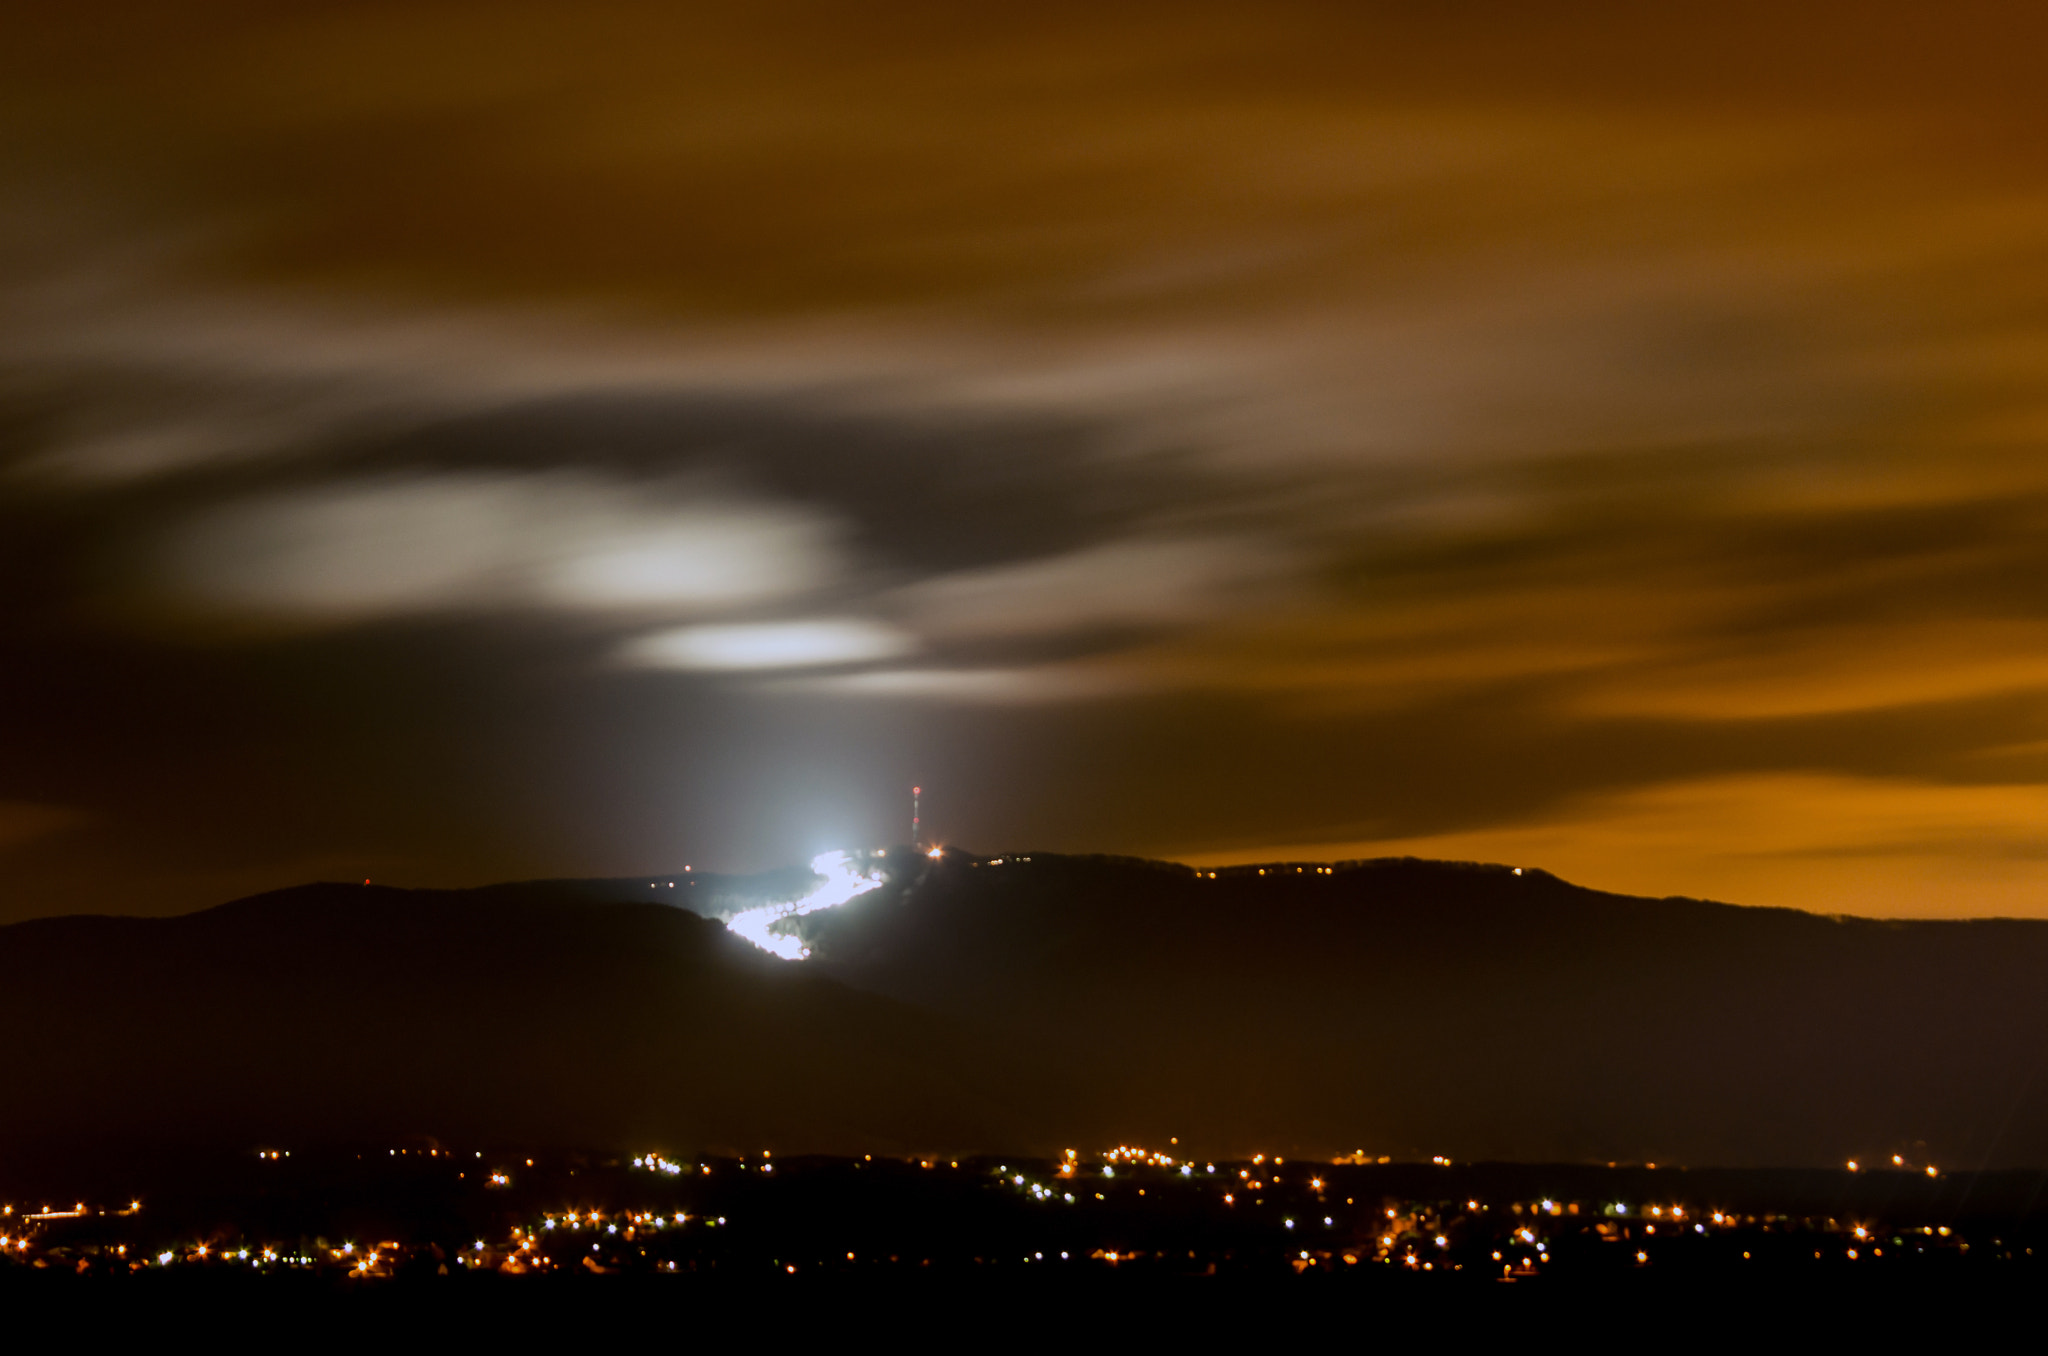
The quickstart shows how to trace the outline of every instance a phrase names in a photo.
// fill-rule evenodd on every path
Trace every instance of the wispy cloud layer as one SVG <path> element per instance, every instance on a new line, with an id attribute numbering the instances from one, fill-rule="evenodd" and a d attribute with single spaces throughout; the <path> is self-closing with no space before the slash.
<path id="1" fill-rule="evenodd" d="M 805 806 L 820 772 L 766 751 L 797 727 L 847 769 L 951 770 L 969 835 L 1077 846 L 1255 854 L 1289 842 L 1382 843 L 1495 856 L 1544 853 L 1605 884 L 1656 841 L 1673 890 L 1764 898 L 1883 901 L 1873 815 L 1928 844 L 1927 880 L 1989 852 L 2023 885 L 2036 867 L 1946 832 L 1961 805 L 2017 825 L 2048 776 L 2048 535 L 2048 183 L 2029 13 L 1978 5 L 1930 27 L 1920 7 L 1624 13 L 1593 5 L 1472 24 L 1391 8 L 895 22 L 802 9 L 784 23 L 621 2 L 567 13 L 443 3 L 93 23 L 55 11 L 22 19 L 0 62 L 21 154 L 0 169 L 0 492 L 10 643 L 23 693 L 89 692 L 63 729 L 89 747 L 121 674 L 203 661 L 218 670 L 150 685 L 190 728 L 218 731 L 224 785 L 298 703 L 274 672 L 346 673 L 389 714 L 431 673 L 463 690 L 548 691 L 550 733 L 480 702 L 445 717 L 472 759 L 587 740 L 593 767 L 640 767 L 650 740 L 736 763 L 757 750 L 760 802 Z M 29 740 L 11 795 L 151 813 Z M 1749 852 L 1745 803 L 1819 827 L 1806 855 Z M 1103 790 L 1085 815 L 1031 788 L 1051 768 L 1079 768 Z M 646 854 L 661 831 L 608 825 L 565 853 Z M 649 780 L 619 792 L 722 814 L 729 798 Z M 335 787 L 324 821 L 345 826 L 369 783 Z M 268 696 L 216 711 L 204 695 L 247 681 Z M 791 856 L 786 825 L 735 851 Z M 344 827 L 289 860 L 347 856 Z M 1885 765 L 1840 730 L 1884 727 Z M 1269 802 L 1272 785 L 1316 786 L 1314 802 Z"/>

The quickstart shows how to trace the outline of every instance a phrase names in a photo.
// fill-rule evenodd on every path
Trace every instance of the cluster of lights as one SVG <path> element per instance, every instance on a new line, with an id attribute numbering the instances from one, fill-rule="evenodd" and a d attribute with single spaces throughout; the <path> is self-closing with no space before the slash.
<path id="1" fill-rule="evenodd" d="M 1500 1279 L 1515 1281 L 1553 1270 L 1561 1239 L 1625 1243 L 1640 1267 L 1684 1255 L 1654 1251 L 1674 1240 L 1742 1230 L 1802 1237 L 1816 1260 L 1831 1256 L 1852 1262 L 1952 1248 L 1968 1253 L 1971 1245 L 1945 1224 L 1895 1231 L 1868 1220 L 1825 1220 L 1698 1211 L 1679 1201 L 1513 1201 L 1500 1213 L 1481 1200 L 1369 1206 L 1362 1224 L 1323 1199 L 1332 1184 L 1312 1168 L 1283 1178 L 1284 1157 L 1257 1154 L 1209 1188 L 1196 1188 L 1191 1178 L 1218 1176 L 1216 1164 L 1199 1165 L 1140 1145 L 1120 1144 L 1087 1165 L 1071 1148 L 1054 1164 L 1055 1180 L 1039 1180 L 1027 1165 L 998 1167 L 997 1181 L 1039 1203 L 1076 1205 L 1075 1175 L 1091 1170 L 1119 1187 L 1126 1207 L 1152 1187 L 1180 1182 L 1235 1207 L 1238 1195 L 1291 1187 L 1267 1222 L 1287 1243 L 1294 1270 L 1375 1262 L 1416 1272 L 1486 1270 L 1488 1253 Z M 501 1245 L 478 1238 L 447 1258 L 449 1264 L 519 1273 L 546 1271 L 567 1261 L 602 1273 L 637 1241 L 646 1265 L 674 1271 L 676 1262 L 644 1259 L 651 1240 L 695 1222 L 701 1228 L 724 1226 L 725 1217 L 697 1217 L 679 1210 L 592 1209 L 559 1210 L 531 1217 Z M 360 1277 L 385 1277 L 421 1253 L 391 1240 L 360 1248 L 354 1241 L 314 1254 L 282 1247 L 223 1243 L 218 1238 L 172 1246 L 125 1264 L 132 1268 L 199 1264 L 256 1268 L 329 1267 Z M 53 1223 L 86 1215 L 133 1215 L 142 1207 L 138 1200 L 123 1210 L 90 1210 L 85 1204 L 17 1213 L 14 1205 L 0 1205 L 0 1214 L 22 1226 L 0 1235 L 0 1260 L 26 1259 Z M 651 1152 L 631 1159 L 633 1169 L 672 1178 L 711 1170 L 708 1164 L 686 1165 Z M 1113 1266 L 1148 1255 L 1119 1248 L 1085 1255 Z M 1376 1163 L 1361 1151 L 1334 1161 L 1339 1164 Z M 123 1245 L 104 1249 L 110 1262 L 129 1257 Z M 458 1157 L 444 1149 L 411 1151 L 435 1157 Z M 1042 1263 L 1049 1254 L 1036 1251 L 1021 1260 Z M 777 1258 L 776 1269 L 795 1273 L 787 1258 Z M 1895 1161 L 1895 1167 L 1918 1174 L 1924 1168 Z M 490 1184 L 506 1185 L 508 1176 L 493 1172 Z M 773 1172 L 765 1152 L 757 1170 Z M 285 1151 L 261 1150 L 265 1162 Z"/>
<path id="2" fill-rule="evenodd" d="M 654 1152 L 641 1157 L 637 1157 L 632 1160 L 633 1167 L 670 1176 L 676 1176 L 686 1171 L 682 1165 L 666 1159 Z"/>
<path id="3" fill-rule="evenodd" d="M 1314 874 L 1322 876 L 1334 876 L 1339 868 L 1331 865 L 1296 865 L 1291 868 L 1293 874 Z M 1289 868 L 1285 866 L 1254 867 L 1235 867 L 1235 872 L 1251 870 L 1261 877 L 1272 875 L 1279 876 L 1288 874 Z M 1212 870 L 1207 871 L 1195 869 L 1194 878 L 1214 880 L 1219 878 L 1219 872 Z M 1522 877 L 1525 870 L 1519 866 L 1510 869 L 1512 876 Z"/>
<path id="4" fill-rule="evenodd" d="M 1136 1146 L 1120 1145 L 1106 1152 L 1101 1156 L 1107 1164 L 1144 1165 L 1148 1166 L 1171 1167 L 1177 1162 L 1173 1157 Z M 1073 1156 L 1070 1149 L 1069 1157 Z"/>
<path id="5" fill-rule="evenodd" d="M 1917 1171 L 1930 1178 L 1939 1178 L 1939 1169 L 1933 1164 L 1929 1163 L 1916 1168 L 1907 1162 L 1903 1155 L 1891 1155 L 1891 1166 L 1893 1170 Z M 1846 1162 L 1846 1169 L 1852 1173 L 1861 1172 L 1863 1168 L 1858 1160 L 1852 1159 Z"/>
<path id="6" fill-rule="evenodd" d="M 516 1275 L 555 1268 L 564 1245 L 549 1246 L 549 1238 L 575 1232 L 598 1238 L 586 1255 L 579 1240 L 568 1254 L 598 1272 L 606 1269 L 591 1254 L 601 1254 L 606 1240 L 618 1244 L 683 1227 L 692 1217 L 683 1212 L 625 1211 L 612 1216 L 595 1209 L 545 1215 L 537 1228 L 512 1227 L 508 1245 L 495 1249 L 479 1238 L 451 1260 L 464 1267 L 493 1267 Z M 1387 1207 L 1385 1225 L 1368 1249 L 1333 1247 L 1297 1249 L 1291 1260 L 1297 1272 L 1313 1267 L 1374 1261 L 1416 1272 L 1463 1271 L 1474 1254 L 1458 1250 L 1457 1240 L 1488 1207 L 1468 1200 L 1466 1218 L 1454 1219 L 1426 1206 Z M 360 1251 L 353 1242 L 329 1250 L 325 1259 L 272 1247 L 216 1247 L 203 1243 L 164 1249 L 134 1266 L 187 1264 L 246 1265 L 259 1269 L 333 1264 L 353 1277 L 386 1277 L 413 1252 L 388 1240 Z M 1550 1242 L 1532 1225 L 1518 1222 L 1490 1252 L 1503 1280 L 1516 1280 L 1541 1275 L 1557 1261 Z M 1637 1266 L 1651 1265 L 1648 1237 L 1661 1236 L 1651 1219 L 1674 1223 L 1687 1218 L 1684 1206 L 1645 1205 L 1632 1209 L 1617 1202 L 1601 1209 L 1608 1218 L 1634 1216 L 1645 1238 L 1633 1251 Z M 1840 1255 L 1849 1261 L 1884 1257 L 1886 1239 L 1868 1224 L 1816 1228 L 1804 1220 L 1806 1234 L 1842 1235 Z M 1547 1201 L 1509 1207 L 1516 1215 L 1579 1215 L 1582 1207 Z M 1908 1245 L 1908 1234 L 1932 1241 L 1953 1238 L 1951 1227 L 1928 1225 L 1888 1239 L 1895 1248 Z M 1114 1266 L 1148 1256 L 1140 1251 L 1096 1249 L 1088 1257 Z M 1757 1220 L 1714 1211 L 1710 1219 L 1718 1227 L 1757 1226 Z M 29 1237 L 0 1235 L 0 1254 L 28 1252 Z M 1013 1172 L 1007 1180 L 1046 1200 L 1058 1194 Z M 1593 1228 L 1601 1238 L 1616 1241 L 1631 1236 L 1614 1223 L 1598 1223 Z M 1765 1217 L 1764 1228 L 1793 1224 L 1779 1217 Z M 1287 1216 L 1280 1226 L 1291 1233 L 1303 1222 Z M 1046 1261 L 1043 1251 L 1022 1257 L 1025 1263 Z M 725 1217 L 702 1220 L 705 1228 L 725 1225 Z M 1706 1234 L 1705 1222 L 1693 1222 L 1687 1232 Z M 1321 1217 L 1324 1228 L 1335 1227 L 1334 1216 Z M 777 1261 L 778 1268 L 794 1274 L 796 1267 Z M 674 1272 L 674 1261 L 655 1266 Z M 109 1250 L 125 1258 L 127 1247 Z"/>
<path id="7" fill-rule="evenodd" d="M 1042 1202 L 1059 1200 L 1072 1205 L 1076 1200 L 1072 1193 L 1062 1193 L 1055 1189 L 1027 1179 L 1024 1175 L 1012 1175 L 1010 1180 L 1013 1185 L 1021 1188 L 1035 1200 Z"/>

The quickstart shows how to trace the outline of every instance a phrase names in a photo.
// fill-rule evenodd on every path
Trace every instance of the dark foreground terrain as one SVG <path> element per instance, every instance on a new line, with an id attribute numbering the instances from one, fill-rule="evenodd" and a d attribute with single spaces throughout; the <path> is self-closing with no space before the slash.
<path id="1" fill-rule="evenodd" d="M 673 1306 L 677 1316 L 827 1305 L 849 1313 L 882 1305 L 1168 1305 L 1176 1315 L 1219 1305 L 1235 1314 L 1365 1304 L 1383 1317 L 1691 1304 L 1703 1297 L 1801 1305 L 1853 1302 L 1865 1316 L 1921 1298 L 2018 1299 L 2048 1282 L 2048 1173 L 1938 1174 L 1910 1167 L 1828 1171 L 1690 1171 L 1643 1168 L 1284 1161 L 1180 1162 L 1171 1151 L 1124 1150 L 1043 1160 L 838 1158 L 667 1159 L 507 1152 L 411 1144 L 318 1153 L 276 1150 L 100 1167 L 102 1189 L 143 1170 L 166 1179 L 125 1199 L 50 1199 L 30 1193 L 7 1200 L 0 1293 L 12 1301 L 102 1305 L 105 1313 L 223 1304 L 245 1313 L 329 1308 L 369 1317 L 414 1306 L 508 1314 Z"/>

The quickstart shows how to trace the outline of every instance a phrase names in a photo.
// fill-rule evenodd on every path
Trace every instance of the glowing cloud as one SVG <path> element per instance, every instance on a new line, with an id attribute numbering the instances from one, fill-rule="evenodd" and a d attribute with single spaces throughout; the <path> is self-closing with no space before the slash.
<path id="1" fill-rule="evenodd" d="M 834 562 L 822 524 L 808 514 L 782 507 L 714 505 L 664 514 L 631 526 L 602 543 L 582 543 L 550 570 L 541 587 L 545 597 L 567 606 L 632 607 L 682 603 L 740 603 L 773 598 L 802 591 L 827 576 Z"/>
<path id="2" fill-rule="evenodd" d="M 405 476 L 344 482 L 229 504 L 189 524 L 174 542 L 172 575 L 194 598 L 228 610 L 315 622 L 341 622 L 390 615 L 483 608 L 538 607 L 576 610 L 721 608 L 781 599 L 827 580 L 838 563 L 831 524 L 809 511 L 785 504 L 684 498 L 663 502 L 657 487 L 593 476 L 468 473 Z"/>
<path id="3" fill-rule="evenodd" d="M 774 690 L 840 697 L 948 702 L 961 704 L 1018 705 L 1112 697 L 1128 693 L 1135 688 L 1129 677 L 1103 667 L 1088 668 L 1077 665 L 1043 665 L 1024 668 L 956 669 L 925 668 L 915 669 L 887 668 L 776 680 Z"/>
<path id="4" fill-rule="evenodd" d="M 781 920 L 833 908 L 882 885 L 880 877 L 861 867 L 844 851 L 831 851 L 818 856 L 811 861 L 811 869 L 824 879 L 819 886 L 798 901 L 761 906 L 738 913 L 724 920 L 728 930 L 761 949 L 786 960 L 803 960 L 811 953 L 795 935 L 772 933 L 771 926 Z"/>
<path id="5" fill-rule="evenodd" d="M 774 623 L 693 626 L 658 633 L 635 640 L 624 652 L 628 662 L 646 666 L 701 670 L 764 670 L 868 662 L 899 657 L 912 649 L 911 638 L 891 628 L 863 620 L 826 618 Z"/>

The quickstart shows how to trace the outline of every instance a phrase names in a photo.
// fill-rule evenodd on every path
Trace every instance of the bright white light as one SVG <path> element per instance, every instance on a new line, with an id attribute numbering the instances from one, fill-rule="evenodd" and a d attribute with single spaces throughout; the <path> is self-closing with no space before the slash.
<path id="1" fill-rule="evenodd" d="M 769 670 L 864 662 L 901 657 L 913 648 L 911 637 L 892 628 L 864 620 L 827 618 L 771 623 L 691 626 L 652 634 L 635 641 L 624 650 L 626 661 L 643 666 L 716 671 Z"/>
<path id="2" fill-rule="evenodd" d="M 802 960 L 810 954 L 798 937 L 770 932 L 770 926 L 779 920 L 833 908 L 882 885 L 880 877 L 860 867 L 843 850 L 823 853 L 811 861 L 811 869 L 824 879 L 819 886 L 798 901 L 765 905 L 738 913 L 724 920 L 729 930 L 755 946 L 787 960 Z"/>

